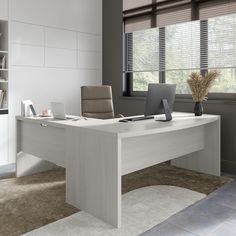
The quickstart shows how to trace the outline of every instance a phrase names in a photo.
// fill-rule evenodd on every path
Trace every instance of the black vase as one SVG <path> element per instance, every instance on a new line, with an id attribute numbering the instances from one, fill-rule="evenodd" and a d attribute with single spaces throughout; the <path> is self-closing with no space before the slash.
<path id="1" fill-rule="evenodd" d="M 203 113 L 203 107 L 201 102 L 196 102 L 194 108 L 195 117 L 196 116 L 201 116 Z"/>

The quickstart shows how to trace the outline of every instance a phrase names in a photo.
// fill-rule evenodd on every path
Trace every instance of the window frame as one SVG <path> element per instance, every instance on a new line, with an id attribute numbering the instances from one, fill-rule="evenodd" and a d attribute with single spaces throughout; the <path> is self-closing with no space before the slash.
<path id="1" fill-rule="evenodd" d="M 208 65 L 208 20 L 200 20 L 200 73 L 203 75 L 209 71 Z M 127 71 L 127 54 L 128 48 L 127 37 L 124 41 L 125 49 L 125 54 L 126 52 L 125 58 L 123 74 L 123 84 L 127 85 L 123 87 L 123 96 L 138 97 L 143 97 L 147 95 L 147 91 L 133 91 L 133 71 Z M 165 49 L 166 45 L 165 38 L 165 27 L 159 28 L 159 83 L 165 83 L 166 73 L 165 67 L 166 61 Z M 221 92 L 223 93 L 209 93 L 209 99 L 214 100 L 236 100 L 236 93 L 227 93 Z M 176 97 L 180 99 L 191 99 L 191 94 L 176 94 Z M 153 69 L 149 72 L 154 71 Z"/>

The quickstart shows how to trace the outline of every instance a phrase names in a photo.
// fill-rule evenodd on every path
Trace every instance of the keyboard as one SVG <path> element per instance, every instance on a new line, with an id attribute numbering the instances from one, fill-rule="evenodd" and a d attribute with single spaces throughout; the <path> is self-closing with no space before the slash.
<path id="1" fill-rule="evenodd" d="M 140 121 L 145 120 L 154 119 L 154 116 L 139 116 L 141 117 L 128 118 L 119 120 L 119 122 L 123 122 L 136 121 Z"/>

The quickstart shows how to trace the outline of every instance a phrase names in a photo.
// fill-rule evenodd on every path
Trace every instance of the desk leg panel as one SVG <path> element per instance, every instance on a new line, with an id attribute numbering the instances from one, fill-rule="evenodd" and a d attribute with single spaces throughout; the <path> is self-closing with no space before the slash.
<path id="1" fill-rule="evenodd" d="M 204 126 L 205 144 L 205 149 L 201 150 L 171 161 L 171 164 L 180 167 L 200 172 L 217 176 L 221 176 L 220 155 L 220 119 L 216 121 L 211 123 Z"/>
<path id="2" fill-rule="evenodd" d="M 68 128 L 66 133 L 67 137 L 66 148 L 66 201 L 70 204 L 101 219 L 102 220 L 116 227 L 121 227 L 121 160 L 120 153 L 121 145 L 119 140 L 116 135 L 109 134 L 84 128 Z"/>
<path id="3" fill-rule="evenodd" d="M 57 167 L 56 165 L 52 163 L 35 156 L 24 152 L 22 136 L 22 131 L 23 133 L 22 126 L 22 121 L 16 121 L 16 128 L 17 126 L 16 133 L 16 176 L 19 177 L 30 175 L 50 170 Z"/>

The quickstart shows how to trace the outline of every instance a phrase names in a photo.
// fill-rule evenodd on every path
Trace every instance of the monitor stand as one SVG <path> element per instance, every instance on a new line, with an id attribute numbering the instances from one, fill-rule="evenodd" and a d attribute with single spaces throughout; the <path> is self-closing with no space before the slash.
<path id="1" fill-rule="evenodd" d="M 158 121 L 165 122 L 170 121 L 172 120 L 171 109 L 170 111 L 169 105 L 167 99 L 162 99 L 162 104 L 165 116 L 165 119 L 159 120 L 155 120 Z M 143 117 L 138 117 L 130 118 L 120 119 L 119 122 L 124 122 L 135 121 L 139 121 L 151 119 L 154 119 L 154 116 L 141 116 Z"/>
<path id="2" fill-rule="evenodd" d="M 163 99 L 162 102 L 163 107 L 165 116 L 166 119 L 160 120 L 155 120 L 158 121 L 165 122 L 173 120 L 172 119 L 171 111 L 167 100 L 168 99 Z"/>

